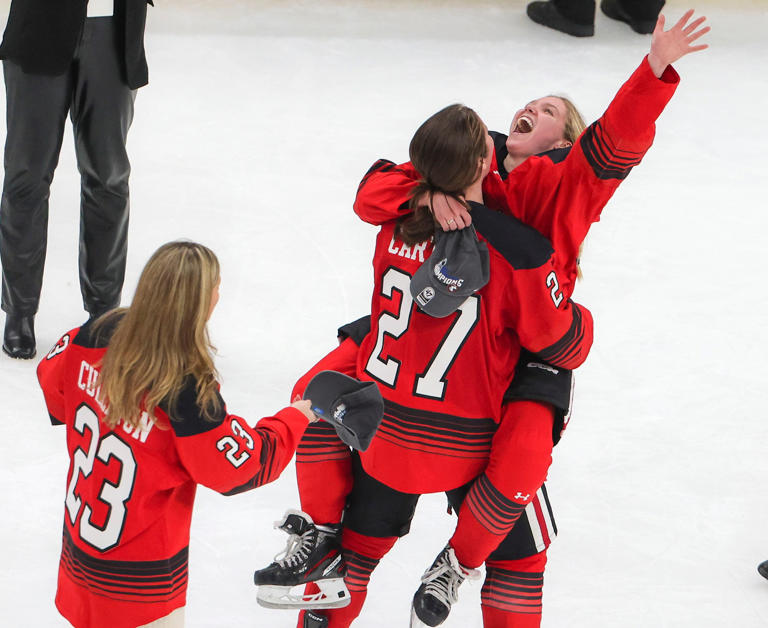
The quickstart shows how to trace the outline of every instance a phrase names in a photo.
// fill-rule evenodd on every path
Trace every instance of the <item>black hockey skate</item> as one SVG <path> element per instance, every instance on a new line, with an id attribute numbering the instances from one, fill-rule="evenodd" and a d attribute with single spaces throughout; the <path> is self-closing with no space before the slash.
<path id="1" fill-rule="evenodd" d="M 479 578 L 480 574 L 478 570 L 466 568 L 459 563 L 451 546 L 447 545 L 438 556 L 432 565 L 422 576 L 422 583 L 413 598 L 410 628 L 434 627 L 443 623 L 448 616 L 452 605 L 458 600 L 458 588 L 465 579 L 473 580 Z"/>
<path id="2" fill-rule="evenodd" d="M 285 549 L 269 566 L 254 573 L 254 582 L 258 587 L 257 602 L 263 607 L 283 609 L 322 608 L 339 608 L 350 604 L 350 596 L 343 579 L 346 574 L 346 566 L 342 557 L 340 544 L 341 526 L 317 526 L 308 515 L 300 511 L 288 510 L 281 521 L 275 522 L 275 527 L 287 532 L 290 536 Z M 312 581 L 321 590 L 315 594 L 291 593 L 293 587 L 306 585 Z"/>

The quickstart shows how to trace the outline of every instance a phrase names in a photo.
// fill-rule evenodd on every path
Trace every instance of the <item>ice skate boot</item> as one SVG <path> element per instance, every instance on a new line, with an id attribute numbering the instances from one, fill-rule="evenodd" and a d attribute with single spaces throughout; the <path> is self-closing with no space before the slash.
<path id="1" fill-rule="evenodd" d="M 254 573 L 254 582 L 258 586 L 257 601 L 262 607 L 283 609 L 322 608 L 339 608 L 350 604 L 350 596 L 343 579 L 346 573 L 346 567 L 340 550 L 341 526 L 323 526 L 314 524 L 309 515 L 300 511 L 288 510 L 281 521 L 275 522 L 275 527 L 289 533 L 289 538 L 285 550 L 276 556 L 274 562 L 267 567 Z M 307 594 L 302 592 L 292 593 L 291 588 L 305 585 L 313 581 L 319 589 L 318 593 Z"/>
<path id="2" fill-rule="evenodd" d="M 410 628 L 434 627 L 443 623 L 448 616 L 452 605 L 458 600 L 458 588 L 465 579 L 474 580 L 480 578 L 480 571 L 464 567 L 459 563 L 451 546 L 447 545 L 438 556 L 432 565 L 422 576 L 422 583 L 413 598 Z"/>

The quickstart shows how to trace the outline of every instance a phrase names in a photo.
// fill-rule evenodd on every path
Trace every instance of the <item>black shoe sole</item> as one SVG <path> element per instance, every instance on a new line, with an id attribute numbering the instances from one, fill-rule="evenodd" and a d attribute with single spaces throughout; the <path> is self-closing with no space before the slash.
<path id="1" fill-rule="evenodd" d="M 2 351 L 12 359 L 25 360 L 31 360 L 35 358 L 36 354 L 36 349 L 32 347 L 32 352 L 28 356 L 26 351 L 22 353 L 15 351 L 9 350 L 3 343 Z"/>
<path id="2" fill-rule="evenodd" d="M 548 2 L 540 1 L 527 4 L 526 11 L 529 18 L 536 23 L 576 37 L 589 37 L 594 35 L 594 24 L 580 24 L 572 21 L 560 14 L 554 6 Z"/>
<path id="3" fill-rule="evenodd" d="M 599 6 L 604 15 L 612 19 L 626 23 L 638 34 L 652 34 L 655 29 L 656 24 L 656 20 L 651 21 L 645 20 L 635 20 L 623 11 L 619 5 L 615 2 L 603 0 Z"/>

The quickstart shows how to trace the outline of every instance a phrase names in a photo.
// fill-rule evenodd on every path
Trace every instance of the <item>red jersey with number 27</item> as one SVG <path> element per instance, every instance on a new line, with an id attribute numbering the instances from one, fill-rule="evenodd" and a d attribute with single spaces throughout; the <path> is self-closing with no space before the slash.
<path id="1" fill-rule="evenodd" d="M 103 422 L 104 412 L 96 386 L 99 364 L 107 346 L 92 341 L 89 324 L 66 333 L 38 366 L 37 372 L 52 423 L 65 424 L 70 466 L 67 474 L 63 539 L 56 599 L 57 609 L 77 628 L 129 628 L 151 622 L 185 604 L 190 523 L 197 483 L 202 484 L 229 496 L 275 480 L 291 458 L 308 422 L 302 412 L 289 407 L 251 427 L 244 419 L 228 413 L 224 405 L 214 421 L 205 419 L 197 406 L 194 380 L 187 381 L 172 414 L 179 419 L 169 420 L 169 408 L 157 407 L 155 424 L 146 420 L 137 429 L 119 424 L 112 429 Z"/>
<path id="2" fill-rule="evenodd" d="M 399 491 L 413 493 L 444 491 L 461 485 L 477 476 L 486 465 L 505 390 L 512 379 L 521 344 L 551 364 L 573 369 L 585 360 L 592 341 L 592 320 L 590 312 L 565 298 L 558 290 L 550 243 L 536 231 L 511 217 L 474 203 L 472 217 L 479 238 L 488 245 L 490 256 L 490 279 L 487 285 L 466 300 L 455 314 L 436 319 L 420 311 L 409 290 L 411 276 L 431 254 L 431 241 L 409 248 L 394 235 L 397 220 L 382 223 L 374 256 L 374 289 L 371 308 L 371 331 L 363 340 L 358 355 L 357 378 L 377 382 L 385 400 L 385 415 L 376 437 L 361 457 L 366 472 Z"/>

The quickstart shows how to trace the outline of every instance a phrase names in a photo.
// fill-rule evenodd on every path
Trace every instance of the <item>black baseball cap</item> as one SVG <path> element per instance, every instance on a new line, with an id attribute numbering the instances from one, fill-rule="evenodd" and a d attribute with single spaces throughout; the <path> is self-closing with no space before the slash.
<path id="1" fill-rule="evenodd" d="M 445 232 L 439 229 L 435 232 L 433 249 L 430 256 L 413 275 L 410 284 L 410 291 L 419 308 L 429 315 L 440 318 L 448 316 L 457 310 L 466 299 L 488 283 L 490 275 L 489 253 L 486 243 L 480 242 L 472 225 L 463 229 Z"/>
<path id="2" fill-rule="evenodd" d="M 370 381 L 364 382 L 335 371 L 321 371 L 311 379 L 304 392 L 304 399 L 311 399 L 311 409 L 320 418 L 332 424 L 337 434 L 344 443 L 360 451 L 366 451 L 382 420 L 384 408 L 382 396 L 376 384 Z"/>

